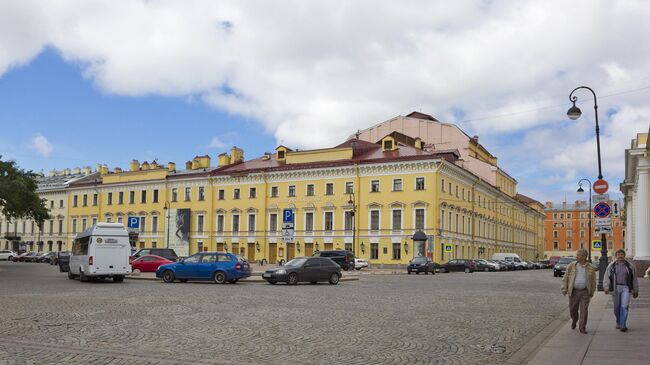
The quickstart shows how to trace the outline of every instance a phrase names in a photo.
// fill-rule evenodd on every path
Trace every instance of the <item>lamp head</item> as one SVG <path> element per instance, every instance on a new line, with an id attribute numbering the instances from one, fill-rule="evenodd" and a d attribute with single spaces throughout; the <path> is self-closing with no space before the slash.
<path id="1" fill-rule="evenodd" d="M 580 109 L 575 105 L 575 101 L 573 101 L 573 106 L 568 110 L 567 115 L 571 120 L 575 120 L 579 118 L 580 117 L 582 113 Z"/>
<path id="2" fill-rule="evenodd" d="M 584 190 L 581 185 L 577 191 L 579 193 L 584 193 Z"/>

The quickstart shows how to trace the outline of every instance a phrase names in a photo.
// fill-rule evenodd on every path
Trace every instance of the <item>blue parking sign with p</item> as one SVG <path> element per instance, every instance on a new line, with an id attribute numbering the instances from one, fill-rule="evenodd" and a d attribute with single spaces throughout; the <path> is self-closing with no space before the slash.
<path id="1" fill-rule="evenodd" d="M 128 218 L 128 222 L 127 227 L 129 228 L 138 229 L 140 224 L 140 218 L 138 217 L 129 216 Z"/>
<path id="2" fill-rule="evenodd" d="M 283 212 L 283 223 L 292 223 L 294 222 L 294 218 L 293 211 L 290 209 L 284 209 Z"/>

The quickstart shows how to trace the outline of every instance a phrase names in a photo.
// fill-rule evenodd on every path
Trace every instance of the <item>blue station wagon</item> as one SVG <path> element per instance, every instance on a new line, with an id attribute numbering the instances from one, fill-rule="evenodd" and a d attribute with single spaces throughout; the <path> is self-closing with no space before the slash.
<path id="1" fill-rule="evenodd" d="M 177 280 L 184 282 L 191 280 L 211 280 L 218 284 L 228 283 L 236 283 L 239 279 L 246 278 L 251 276 L 251 269 L 249 263 L 242 257 L 231 253 L 217 252 L 202 252 L 193 255 L 174 263 L 162 265 L 156 270 L 156 277 L 161 278 L 166 283 L 171 283 Z"/>

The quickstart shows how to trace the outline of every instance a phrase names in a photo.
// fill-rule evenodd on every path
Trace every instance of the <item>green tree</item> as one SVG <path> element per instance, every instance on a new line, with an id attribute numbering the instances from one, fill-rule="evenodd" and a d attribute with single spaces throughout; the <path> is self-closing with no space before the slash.
<path id="1" fill-rule="evenodd" d="M 50 218 L 49 212 L 45 205 L 44 199 L 41 199 L 36 192 L 37 187 L 36 174 L 30 171 L 26 171 L 18 168 L 15 161 L 3 161 L 0 155 L 0 213 L 9 219 L 32 219 L 37 222 L 40 226 L 43 221 Z"/>

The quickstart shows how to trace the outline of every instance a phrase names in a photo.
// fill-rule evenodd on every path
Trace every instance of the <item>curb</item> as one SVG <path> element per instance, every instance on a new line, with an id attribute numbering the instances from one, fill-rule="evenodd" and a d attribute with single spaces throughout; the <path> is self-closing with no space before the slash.
<path id="1" fill-rule="evenodd" d="M 162 282 L 162 280 L 153 276 L 140 276 L 130 275 L 125 277 L 126 279 L 133 280 L 156 281 Z M 261 276 L 258 277 L 253 276 L 240 280 L 240 283 L 266 283 L 266 280 L 262 279 Z M 357 277 L 347 277 L 345 276 L 340 278 L 340 282 L 354 281 L 358 281 L 360 279 Z"/>

